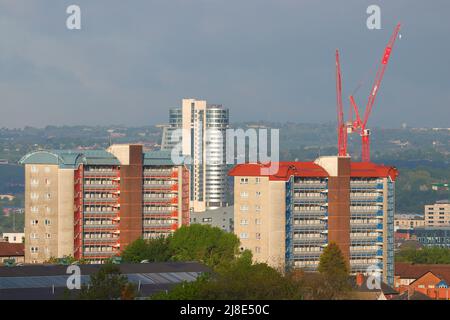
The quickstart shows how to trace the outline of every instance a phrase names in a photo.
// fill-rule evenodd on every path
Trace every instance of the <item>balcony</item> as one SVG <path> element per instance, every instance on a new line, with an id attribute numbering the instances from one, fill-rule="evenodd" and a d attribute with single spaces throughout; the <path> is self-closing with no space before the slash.
<path id="1" fill-rule="evenodd" d="M 294 202 L 327 202 L 327 196 L 323 195 L 310 195 L 298 194 L 294 194 L 293 198 Z"/>
<path id="2" fill-rule="evenodd" d="M 302 223 L 294 224 L 296 223 L 292 224 L 293 229 L 310 230 L 308 229 L 315 230 L 322 230 L 327 228 L 327 224 L 323 223 L 318 223 L 312 224 Z"/>
<path id="3" fill-rule="evenodd" d="M 311 210 L 297 209 L 299 210 L 294 209 L 293 212 L 295 218 L 300 217 L 300 218 L 311 217 L 322 217 L 326 216 L 327 212 L 326 210 Z"/>
<path id="4" fill-rule="evenodd" d="M 383 201 L 383 197 L 381 196 L 372 196 L 356 195 L 352 195 L 351 193 L 350 198 L 350 200 L 353 201 L 373 202 L 377 202 L 382 203 Z"/>
<path id="5" fill-rule="evenodd" d="M 117 254 L 119 252 L 117 251 L 85 251 L 84 253 L 83 251 L 83 256 L 89 257 L 90 256 L 112 256 Z"/>
<path id="6" fill-rule="evenodd" d="M 309 183 L 301 182 L 298 182 L 294 183 L 294 189 L 322 189 L 326 188 L 327 185 L 326 182 L 319 182 Z"/>
<path id="7" fill-rule="evenodd" d="M 96 197 L 92 197 L 90 198 L 83 198 L 83 200 L 85 203 L 88 202 L 116 202 L 120 199 L 118 198 L 113 197 L 107 198 Z"/>
<path id="8" fill-rule="evenodd" d="M 151 183 L 144 183 L 143 186 L 144 189 L 175 189 L 179 186 L 176 184 L 169 184 Z"/>
<path id="9" fill-rule="evenodd" d="M 376 181 L 362 181 L 352 180 L 354 181 L 350 181 L 350 184 L 351 188 L 360 189 L 382 189 L 384 184 Z"/>
<path id="10" fill-rule="evenodd" d="M 172 170 L 161 171 L 151 170 L 144 170 L 143 173 L 145 177 L 149 176 L 160 177 L 168 177 L 172 176 Z"/>
<path id="11" fill-rule="evenodd" d="M 175 212 L 176 213 L 177 213 L 177 209 L 171 209 L 159 210 L 155 210 L 143 209 L 143 213 L 146 214 L 164 215 L 170 215 Z"/>
<path id="12" fill-rule="evenodd" d="M 117 224 L 84 224 L 83 227 L 87 229 L 116 229 L 120 226 Z"/>
<path id="13" fill-rule="evenodd" d="M 85 189 L 115 189 L 119 187 L 117 184 L 85 184 L 83 185 Z"/>
<path id="14" fill-rule="evenodd" d="M 102 211 L 98 210 L 100 211 L 83 211 L 83 215 L 97 215 L 101 214 L 106 215 L 116 215 L 120 212 L 118 211 Z"/>
<path id="15" fill-rule="evenodd" d="M 328 238 L 324 237 L 319 237 L 311 238 L 303 237 L 301 238 L 293 238 L 292 241 L 295 244 L 322 244 L 326 242 Z"/>
<path id="16" fill-rule="evenodd" d="M 101 238 L 86 238 L 86 237 L 83 239 L 85 243 L 116 243 L 119 239 L 118 237 L 114 238 L 113 237 L 107 238 L 109 237 Z"/>
<path id="17" fill-rule="evenodd" d="M 178 198 L 176 197 L 152 197 L 144 196 L 143 199 L 144 202 L 164 203 L 176 203 L 178 202 Z"/>
<path id="18" fill-rule="evenodd" d="M 84 176 L 87 177 L 98 177 L 102 176 L 109 177 L 114 177 L 118 176 L 118 171 L 91 171 L 87 170 L 85 171 L 84 172 Z"/>

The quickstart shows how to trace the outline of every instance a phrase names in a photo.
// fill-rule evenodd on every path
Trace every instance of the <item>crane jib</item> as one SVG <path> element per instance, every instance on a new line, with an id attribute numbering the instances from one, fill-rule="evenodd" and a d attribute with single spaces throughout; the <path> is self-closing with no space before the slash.
<path id="1" fill-rule="evenodd" d="M 385 50 L 384 55 L 382 60 L 382 64 L 387 64 L 387 63 L 389 59 L 392 48 L 390 47 L 386 47 Z"/>

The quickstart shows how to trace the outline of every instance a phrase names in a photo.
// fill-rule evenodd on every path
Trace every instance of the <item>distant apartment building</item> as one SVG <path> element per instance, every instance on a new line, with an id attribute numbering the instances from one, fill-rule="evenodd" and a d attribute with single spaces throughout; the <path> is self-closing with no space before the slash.
<path id="1" fill-rule="evenodd" d="M 412 232 L 411 238 L 416 240 L 422 245 L 426 247 L 439 247 L 450 248 L 450 226 L 443 226 L 437 227 L 427 226 L 425 227 L 421 227 L 415 228 Z"/>
<path id="2" fill-rule="evenodd" d="M 425 221 L 424 216 L 411 214 L 399 214 L 401 215 L 396 215 L 394 221 L 394 228 L 395 230 L 402 229 L 402 230 L 407 229 L 413 229 L 417 227 L 421 227 L 425 226 Z"/>
<path id="3" fill-rule="evenodd" d="M 250 249 L 257 261 L 268 263 L 274 267 L 287 268 L 301 268 L 308 271 L 317 271 L 320 255 L 329 242 L 336 242 L 350 265 L 352 273 L 368 273 L 368 268 L 382 272 L 383 281 L 392 286 L 394 277 L 394 192 L 397 170 L 393 167 L 369 163 L 351 162 L 350 157 L 321 157 L 313 162 L 281 162 L 277 173 L 270 175 L 261 174 L 261 169 L 265 166 L 260 164 L 239 164 L 232 169 L 229 174 L 234 177 L 234 231 L 241 240 L 241 250 Z"/>
<path id="4" fill-rule="evenodd" d="M 181 108 L 174 108 L 169 110 L 169 125 L 163 128 L 163 136 L 161 146 L 161 150 L 172 150 L 179 143 L 181 143 L 182 154 L 191 160 L 190 169 L 190 187 L 191 207 L 194 212 L 203 212 L 209 209 L 214 209 L 227 206 L 227 195 L 228 191 L 227 176 L 227 170 L 225 150 L 226 147 L 225 142 L 226 136 L 225 131 L 229 126 L 229 110 L 219 105 L 208 105 L 206 101 L 202 100 L 188 99 L 183 99 Z M 172 133 L 178 129 L 184 129 L 180 141 L 172 139 Z"/>
<path id="5" fill-rule="evenodd" d="M 434 227 L 445 226 L 450 226 L 450 200 L 441 200 L 431 205 L 425 205 L 425 218 L 426 226 Z"/>
<path id="6" fill-rule="evenodd" d="M 19 162 L 25 165 L 25 262 L 30 263 L 41 263 L 53 257 L 73 256 L 78 259 L 84 258 L 92 262 L 101 262 L 118 254 L 131 242 L 141 237 L 152 238 L 169 234 L 181 226 L 189 224 L 189 173 L 185 165 L 174 165 L 167 151 L 143 153 L 142 145 L 112 145 L 106 150 L 82 150 L 38 151 L 27 154 Z"/>
<path id="7" fill-rule="evenodd" d="M 210 226 L 219 228 L 227 232 L 233 232 L 234 228 L 234 207 L 232 206 L 222 207 L 222 208 L 207 210 L 204 212 L 191 212 L 190 217 L 190 223 L 195 224 L 210 225 Z"/>
<path id="8" fill-rule="evenodd" d="M 7 242 L 12 243 L 23 243 L 24 241 L 24 237 L 25 237 L 24 233 L 12 232 L 2 233 L 2 239 Z"/>

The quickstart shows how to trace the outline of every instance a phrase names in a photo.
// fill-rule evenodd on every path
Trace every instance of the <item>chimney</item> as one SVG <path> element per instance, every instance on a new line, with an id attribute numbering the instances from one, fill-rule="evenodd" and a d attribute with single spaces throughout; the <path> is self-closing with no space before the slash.
<path id="1" fill-rule="evenodd" d="M 358 287 L 361 287 L 364 282 L 364 275 L 361 273 L 357 273 L 356 276 L 356 283 Z"/>

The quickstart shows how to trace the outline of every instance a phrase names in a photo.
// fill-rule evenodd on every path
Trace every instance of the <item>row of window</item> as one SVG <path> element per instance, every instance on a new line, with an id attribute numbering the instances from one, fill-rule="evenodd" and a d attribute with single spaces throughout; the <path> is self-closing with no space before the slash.
<path id="1" fill-rule="evenodd" d="M 242 219 L 240 222 L 241 225 L 248 225 L 249 223 L 250 222 L 246 219 Z M 261 224 L 261 219 L 255 219 L 255 224 L 257 225 L 261 225 L 262 223 Z"/>
<path id="2" fill-rule="evenodd" d="M 249 206 L 247 205 L 241 205 L 240 207 L 240 211 L 243 212 L 248 212 L 249 210 Z M 260 212 L 261 210 L 261 206 L 259 205 L 255 205 L 255 212 Z"/>
<path id="3" fill-rule="evenodd" d="M 37 226 L 39 224 L 39 220 L 35 219 L 32 219 L 31 221 L 31 225 L 33 226 Z M 51 220 L 49 219 L 45 219 L 44 221 L 44 225 L 48 226 L 51 225 Z"/>
<path id="4" fill-rule="evenodd" d="M 250 181 L 252 181 L 256 184 L 259 184 L 261 180 L 261 178 L 257 177 L 253 179 L 249 178 L 240 178 L 240 184 L 249 184 Z"/>
<path id="5" fill-rule="evenodd" d="M 30 193 L 30 199 L 33 200 L 38 200 L 40 196 L 38 193 L 34 192 Z M 50 200 L 51 198 L 51 193 L 45 193 L 44 195 L 44 199 L 46 200 Z"/>
<path id="6" fill-rule="evenodd" d="M 30 233 L 30 239 L 37 240 L 35 239 L 39 239 L 39 235 L 36 233 Z M 45 233 L 44 237 L 45 239 L 49 239 L 51 238 L 51 234 L 49 233 Z"/>
<path id="7" fill-rule="evenodd" d="M 249 197 L 249 193 L 246 191 L 242 191 L 240 194 L 241 198 L 247 198 Z M 256 191 L 255 193 L 256 197 L 260 197 L 261 196 L 261 192 L 260 191 Z"/>
<path id="8" fill-rule="evenodd" d="M 32 173 L 37 173 L 39 172 L 39 168 L 37 166 L 33 165 L 32 165 L 30 170 L 31 170 Z M 50 171 L 50 167 L 44 167 L 44 171 L 45 173 L 49 173 Z"/>
<path id="9" fill-rule="evenodd" d="M 33 188 L 34 187 L 39 185 L 39 179 L 34 178 L 30 180 L 30 184 Z M 50 185 L 50 179 L 46 178 L 44 180 L 44 184 L 46 185 Z"/>
<path id="10" fill-rule="evenodd" d="M 31 212 L 34 213 L 38 213 L 39 211 L 39 207 L 37 206 L 31 206 L 30 209 Z M 51 213 L 51 208 L 47 206 L 48 207 L 45 207 L 46 214 L 47 213 Z"/>
<path id="11" fill-rule="evenodd" d="M 249 234 L 247 232 L 244 232 L 240 233 L 240 239 L 249 239 Z M 261 238 L 261 233 L 255 233 L 255 238 L 256 240 L 260 240 Z"/>

